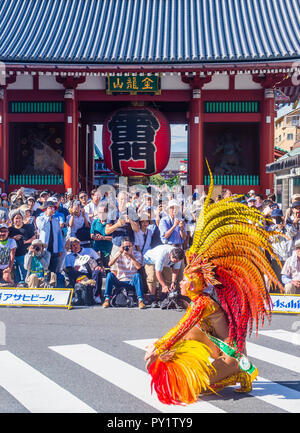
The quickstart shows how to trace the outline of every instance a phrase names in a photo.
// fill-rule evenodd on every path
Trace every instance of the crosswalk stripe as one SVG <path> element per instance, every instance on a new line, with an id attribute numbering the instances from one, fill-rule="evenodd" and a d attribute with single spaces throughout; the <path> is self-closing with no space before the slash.
<path id="1" fill-rule="evenodd" d="M 258 376 L 256 381 L 253 382 L 253 389 L 250 394 L 255 397 L 267 403 L 277 407 L 291 413 L 300 413 L 300 392 L 296 391 L 291 388 L 287 387 Z"/>
<path id="2" fill-rule="evenodd" d="M 300 373 L 300 361 L 299 357 L 282 352 L 259 345 L 253 343 L 247 342 L 247 355 L 254 358 L 267 362 L 280 367 L 286 369 L 290 370 L 296 373 Z"/>
<path id="3" fill-rule="evenodd" d="M 300 392 L 294 390 L 290 388 L 271 381 L 259 376 L 255 382 L 253 382 L 253 389 L 250 394 L 262 401 L 292 413 L 300 413 Z M 264 360 L 264 356 L 268 357 L 268 362 L 272 361 L 271 355 L 278 357 L 281 353 L 280 362 L 281 363 L 287 362 L 290 367 L 292 367 L 296 361 L 294 356 L 292 359 L 283 355 L 287 355 L 286 354 L 276 351 L 265 350 L 266 348 L 251 343 L 247 343 L 247 349 L 248 355 Z M 140 349 L 145 350 L 146 346 L 153 343 L 158 339 L 142 339 L 138 340 L 126 340 L 124 342 Z M 272 363 L 276 362 L 277 366 L 277 360 L 274 359 Z M 263 356 L 258 352 L 262 350 Z M 248 349 L 250 344 L 250 350 Z"/>
<path id="4" fill-rule="evenodd" d="M 85 368 L 100 377 L 108 381 L 114 385 L 162 412 L 166 413 L 224 413 L 224 411 L 213 405 L 208 402 L 202 401 L 189 406 L 165 405 L 159 402 L 155 393 L 151 394 L 151 378 L 149 374 L 123 361 L 118 359 L 87 344 L 77 344 L 75 345 L 53 346 L 49 348 L 61 355 Z"/>
<path id="5" fill-rule="evenodd" d="M 77 344 L 73 345 L 53 346 L 48 347 L 54 351 L 130 394 L 152 407 L 163 413 L 224 413 L 224 410 L 205 400 L 205 396 L 195 404 L 188 406 L 171 406 L 160 403 L 155 393 L 151 394 L 151 378 L 148 373 L 87 344 Z M 96 413 L 94 409 L 16 356 L 7 350 L 2 350 L 0 354 L 0 385 L 23 405 L 29 412 L 38 413 Z M 253 389 L 249 395 L 278 408 L 291 413 L 300 413 L 300 392 L 288 387 L 259 376 L 253 384 Z M 300 369 L 299 357 L 272 349 L 247 341 L 247 350 L 248 356 L 277 366 L 298 373 Z M 281 330 L 259 331 L 264 336 L 292 343 L 294 333 Z M 125 343 L 142 350 L 157 340 L 155 337 L 150 339 L 126 340 Z"/>
<path id="6" fill-rule="evenodd" d="M 127 340 L 123 342 L 126 343 L 140 349 L 145 350 L 146 346 L 153 344 L 156 340 L 157 342 L 157 338 L 153 338 L 149 339 L 145 339 L 131 340 Z"/>
<path id="7" fill-rule="evenodd" d="M 95 412 L 93 409 L 66 390 L 64 389 L 10 352 L 5 350 L 0 352 L 0 385 L 22 404 L 29 412 L 36 413 L 91 413 Z"/>
<path id="8" fill-rule="evenodd" d="M 282 352 L 249 342 L 247 342 L 247 355 L 256 359 L 258 359 L 289 370 L 300 373 L 300 361 L 299 357 Z M 151 339 L 131 340 L 123 341 L 126 343 L 136 347 L 140 349 L 145 349 L 146 346 L 152 344 L 157 341 L 156 337 Z"/>
<path id="9" fill-rule="evenodd" d="M 300 346 L 300 333 L 298 332 L 292 332 L 280 329 L 275 329 L 277 330 L 265 330 L 259 331 L 259 334 L 286 342 L 297 346 Z"/>

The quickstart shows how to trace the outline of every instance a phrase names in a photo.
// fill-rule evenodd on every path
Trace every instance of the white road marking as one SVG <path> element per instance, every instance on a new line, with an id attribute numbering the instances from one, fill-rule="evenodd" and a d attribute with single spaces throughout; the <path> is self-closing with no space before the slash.
<path id="1" fill-rule="evenodd" d="M 294 390 L 290 388 L 271 381 L 262 377 L 258 376 L 256 381 L 253 382 L 253 388 L 250 394 L 258 399 L 291 413 L 300 413 L 300 392 Z M 272 349 L 268 349 L 262 346 L 247 342 L 247 351 L 248 355 L 279 366 L 283 368 L 293 369 L 296 364 L 299 369 L 299 358 Z M 126 340 L 124 342 L 140 349 L 145 350 L 146 346 L 154 343 L 157 339 L 143 339 L 138 340 Z"/>
<path id="2" fill-rule="evenodd" d="M 300 359 L 299 357 L 282 352 L 259 345 L 253 343 L 247 342 L 246 346 L 247 348 L 247 356 L 255 358 L 261 360 L 280 367 L 286 369 L 290 370 L 297 373 L 300 373 Z"/>
<path id="3" fill-rule="evenodd" d="M 293 332 L 280 329 L 276 329 L 278 330 L 267 330 L 259 331 L 259 334 L 265 336 L 283 341 L 297 346 L 300 346 L 300 333 L 295 331 Z"/>
<path id="4" fill-rule="evenodd" d="M 200 401 L 194 404 L 188 406 L 166 405 L 160 403 L 155 394 L 151 394 L 151 378 L 149 374 L 125 362 L 103 352 L 87 344 L 79 344 L 75 345 L 51 346 L 50 348 L 61 355 L 85 368 L 123 390 L 158 410 L 165 413 L 224 413 L 224 411 L 213 405 L 208 402 Z"/>
<path id="5" fill-rule="evenodd" d="M 205 396 L 194 404 L 189 406 L 165 405 L 159 402 L 155 393 L 151 394 L 151 378 L 148 373 L 87 344 L 79 344 L 75 345 L 51 346 L 50 349 L 79 365 L 163 413 L 226 413 L 211 402 L 205 401 Z M 23 405 L 30 413 L 95 413 L 96 411 L 82 401 L 9 351 L 0 351 L 0 385 Z M 248 395 L 256 398 L 270 405 L 292 413 L 300 413 L 300 392 L 288 387 L 259 376 L 253 384 L 253 390 Z M 248 356 L 294 372 L 300 373 L 300 366 L 299 357 L 253 343 L 247 342 L 247 348 Z M 282 330 L 261 331 L 261 335 L 293 343 L 292 333 Z M 150 339 L 126 340 L 125 343 L 142 350 L 146 350 L 146 346 L 151 344 L 157 340 L 155 337 Z"/>
<path id="6" fill-rule="evenodd" d="M 0 385 L 23 405 L 29 412 L 36 413 L 93 413 L 96 411 L 90 407 L 75 396 L 69 392 L 16 356 L 8 351 L 0 351 Z"/>
<path id="7" fill-rule="evenodd" d="M 300 392 L 286 386 L 281 385 L 264 378 L 258 376 L 256 381 L 253 382 L 253 389 L 250 394 L 255 397 L 265 402 L 291 413 L 300 413 Z"/>

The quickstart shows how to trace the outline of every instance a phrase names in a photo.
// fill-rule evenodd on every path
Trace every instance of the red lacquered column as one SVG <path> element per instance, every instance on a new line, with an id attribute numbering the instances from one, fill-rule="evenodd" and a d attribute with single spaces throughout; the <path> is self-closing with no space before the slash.
<path id="1" fill-rule="evenodd" d="M 197 187 L 197 185 L 203 185 L 203 123 L 202 119 L 201 98 L 201 90 L 195 87 L 192 91 L 192 98 L 190 102 L 189 121 L 189 137 L 188 160 L 188 173 L 189 185 L 191 185 L 193 189 Z"/>

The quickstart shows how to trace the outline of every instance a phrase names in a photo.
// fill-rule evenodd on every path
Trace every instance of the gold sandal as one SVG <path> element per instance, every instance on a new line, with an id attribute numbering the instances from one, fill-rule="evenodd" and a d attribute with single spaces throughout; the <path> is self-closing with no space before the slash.
<path id="1" fill-rule="evenodd" d="M 255 369 L 251 374 L 251 375 L 243 371 L 244 372 L 239 373 L 239 380 L 236 382 L 240 383 L 240 388 L 236 389 L 235 388 L 235 392 L 239 392 L 243 393 L 243 392 L 247 393 L 252 391 L 252 383 L 256 378 L 258 374 L 258 370 L 256 367 Z"/>
<path id="2" fill-rule="evenodd" d="M 251 375 L 243 371 L 233 375 L 229 376 L 214 384 L 209 386 L 211 388 L 201 394 L 208 394 L 217 393 L 226 387 L 235 385 L 240 384 L 240 388 L 235 389 L 235 392 L 247 393 L 252 391 L 252 383 L 256 378 L 258 374 L 258 370 L 259 369 L 255 368 Z"/>

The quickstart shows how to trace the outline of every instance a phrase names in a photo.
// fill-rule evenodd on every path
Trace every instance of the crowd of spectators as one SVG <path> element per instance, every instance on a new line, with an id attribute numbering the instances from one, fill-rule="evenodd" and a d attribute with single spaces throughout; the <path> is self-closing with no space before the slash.
<path id="1" fill-rule="evenodd" d="M 0 284 L 24 287 L 73 287 L 79 279 L 85 276 L 94 281 L 94 302 L 105 308 L 111 306 L 110 300 L 114 290 L 122 287 L 135 292 L 138 306 L 142 310 L 147 305 L 156 308 L 167 294 L 178 287 L 185 264 L 185 252 L 191 245 L 197 219 L 205 198 L 205 192 L 201 195 L 195 191 L 191 196 L 184 196 L 182 188 L 170 190 L 155 188 L 156 193 L 145 187 L 142 191 L 131 191 L 114 188 L 115 193 L 96 189 L 89 194 L 83 190 L 77 195 L 52 193 L 48 191 L 37 192 L 25 195 L 23 187 L 8 195 L 2 192 L 0 207 Z M 248 206 L 256 207 L 262 215 L 261 223 L 264 229 L 278 232 L 272 238 L 272 246 L 279 261 L 271 259 L 272 268 L 285 287 L 285 292 L 291 294 L 300 293 L 300 195 L 293 195 L 289 208 L 283 213 L 274 196 L 264 197 L 252 190 L 244 196 L 235 197 Z M 218 195 L 212 202 L 231 195 L 230 190 L 224 190 L 222 195 Z"/>

